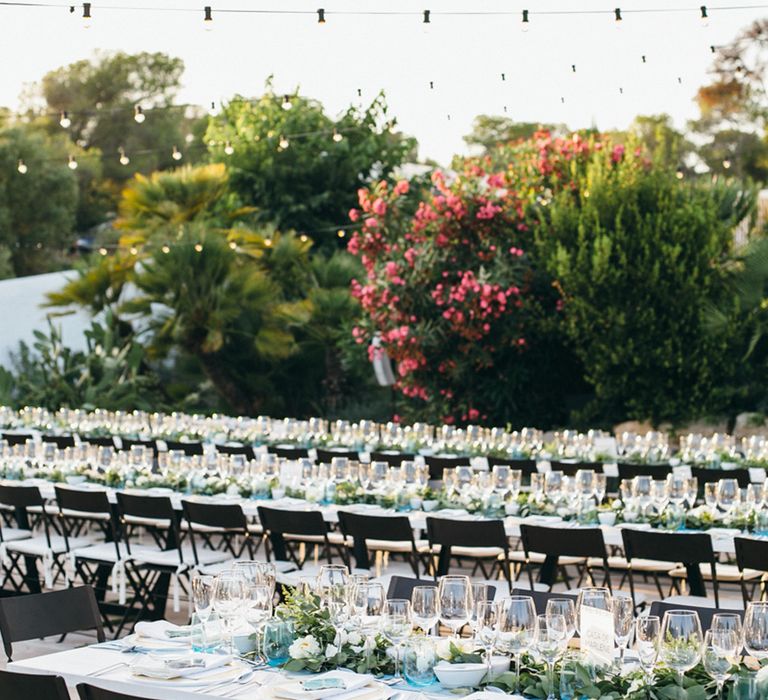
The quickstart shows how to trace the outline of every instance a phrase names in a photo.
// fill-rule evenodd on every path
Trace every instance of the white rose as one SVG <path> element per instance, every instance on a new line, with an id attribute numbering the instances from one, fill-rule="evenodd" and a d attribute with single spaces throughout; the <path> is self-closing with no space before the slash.
<path id="1" fill-rule="evenodd" d="M 451 660 L 451 651 L 450 647 L 453 640 L 445 638 L 440 638 L 437 642 L 435 646 L 435 650 L 439 658 L 445 660 Z"/>
<path id="2" fill-rule="evenodd" d="M 361 645 L 362 641 L 362 637 L 360 633 L 356 631 L 350 632 L 347 638 L 347 641 L 350 645 L 357 646 Z"/>
<path id="3" fill-rule="evenodd" d="M 320 647 L 315 638 L 310 635 L 307 635 L 294 641 L 289 648 L 289 653 L 292 659 L 301 659 L 310 658 L 320 653 Z"/>
<path id="4" fill-rule="evenodd" d="M 332 644 L 328 644 L 325 651 L 325 655 L 326 659 L 330 659 L 334 657 L 339 653 L 339 649 L 336 645 Z"/>

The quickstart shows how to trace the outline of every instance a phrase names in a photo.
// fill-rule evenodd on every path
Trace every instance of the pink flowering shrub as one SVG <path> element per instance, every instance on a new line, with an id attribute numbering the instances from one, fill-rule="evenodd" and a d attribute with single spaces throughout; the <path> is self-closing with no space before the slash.
<path id="1" fill-rule="evenodd" d="M 363 308 L 363 320 L 352 330 L 356 344 L 365 345 L 378 333 L 393 364 L 399 393 L 406 398 L 403 412 L 406 417 L 454 422 L 501 422 L 513 419 L 522 403 L 536 401 L 523 393 L 536 391 L 535 374 L 542 372 L 541 357 L 552 356 L 545 344 L 552 343 L 552 326 L 556 325 L 563 305 L 549 278 L 539 271 L 533 251 L 536 207 L 544 205 L 558 192 L 577 188 L 578 177 L 591 157 L 600 157 L 614 163 L 626 154 L 599 140 L 587 140 L 578 136 L 557 139 L 542 131 L 529 140 L 499 148 L 486 158 L 460 161 L 455 173 L 433 172 L 430 184 L 415 202 L 406 180 L 391 186 L 384 181 L 358 191 L 359 207 L 349 212 L 350 220 L 360 225 L 348 242 L 348 251 L 360 259 L 366 271 L 366 280 L 353 282 L 352 292 Z"/>

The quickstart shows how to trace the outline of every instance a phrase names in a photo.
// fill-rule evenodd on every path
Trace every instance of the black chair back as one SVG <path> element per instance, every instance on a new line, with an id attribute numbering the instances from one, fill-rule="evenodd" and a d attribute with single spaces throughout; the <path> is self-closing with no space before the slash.
<path id="1" fill-rule="evenodd" d="M 184 452 L 185 456 L 196 456 L 204 454 L 203 445 L 199 442 L 188 442 L 182 441 L 164 440 L 168 451 L 180 451 Z"/>
<path id="2" fill-rule="evenodd" d="M 16 700 L 26 698 L 33 700 L 70 700 L 70 696 L 63 678 L 59 676 L 21 673 L 0 670 L 0 698 L 7 700 Z"/>
<path id="3" fill-rule="evenodd" d="M 8 661 L 12 659 L 12 643 L 79 631 L 95 629 L 99 643 L 105 640 L 101 618 L 93 588 L 89 586 L 83 586 L 38 594 L 31 594 L 0 598 L 0 633 Z"/>
<path id="4" fill-rule="evenodd" d="M 740 488 L 745 488 L 750 485 L 751 481 L 750 474 L 748 469 L 735 469 L 731 470 L 717 469 L 711 469 L 699 467 L 692 467 L 691 472 L 692 476 L 697 478 L 700 490 L 705 483 L 717 482 L 723 479 L 736 479 Z"/>
<path id="5" fill-rule="evenodd" d="M 599 472 L 603 472 L 603 464 L 598 462 L 575 462 L 551 461 L 551 469 L 554 471 L 559 471 L 568 476 L 574 476 L 579 470 L 586 470 Z"/>
<path id="6" fill-rule="evenodd" d="M 169 550 L 178 548 L 180 540 L 178 524 L 171 500 L 168 496 L 153 496 L 133 494 L 117 491 L 118 510 L 122 527 L 123 539 L 127 550 L 130 554 L 130 535 L 131 525 L 142 525 L 153 531 L 164 531 L 166 535 L 164 549 Z"/>
<path id="7" fill-rule="evenodd" d="M 43 435 L 41 439 L 43 443 L 54 443 L 58 449 L 63 449 L 76 446 L 74 436 L 70 435 Z"/>
<path id="8" fill-rule="evenodd" d="M 332 459 L 340 457 L 355 461 L 359 461 L 359 452 L 352 450 L 330 450 L 319 448 L 316 449 L 317 458 L 317 462 L 330 464 Z"/>
<path id="9" fill-rule="evenodd" d="M 237 559 L 247 546 L 251 559 L 254 553 L 247 519 L 240 504 L 203 502 L 199 501 L 183 500 L 182 505 L 183 512 L 188 526 L 191 544 L 196 565 L 199 564 L 197 541 L 197 533 L 201 534 L 204 540 L 209 541 L 210 534 L 215 534 L 221 537 L 223 547 Z M 244 538 L 240 545 L 235 541 L 239 538 Z"/>
<path id="10" fill-rule="evenodd" d="M 76 686 L 80 700 L 142 700 L 138 696 L 128 695 L 83 683 Z"/>
<path id="11" fill-rule="evenodd" d="M 155 440 L 151 440 L 135 438 L 126 438 L 124 437 L 120 439 L 121 445 L 119 450 L 123 451 L 128 450 L 134 446 L 144 446 L 149 448 L 155 457 L 158 452 L 158 447 Z"/>
<path id="12" fill-rule="evenodd" d="M 752 569 L 764 572 L 768 572 L 768 541 L 744 537 L 735 537 L 734 541 L 736 557 L 736 561 L 739 571 L 743 573 L 745 569 Z M 751 597 L 747 589 L 746 581 L 742 575 L 740 583 L 742 590 L 743 599 L 745 606 Z M 764 592 L 766 583 L 761 576 L 761 585 Z"/>
<path id="13" fill-rule="evenodd" d="M 83 442 L 92 445 L 100 447 L 110 447 L 114 448 L 115 446 L 114 438 L 110 436 L 93 436 L 91 437 L 85 437 L 81 438 Z"/>
<path id="14" fill-rule="evenodd" d="M 370 539 L 381 540 L 389 542 L 406 542 L 411 544 L 409 560 L 414 573 L 418 578 L 419 570 L 419 559 L 413 534 L 413 530 L 408 516 L 389 516 L 369 515 L 340 510 L 338 514 L 340 527 L 345 539 L 350 537 L 353 541 L 353 551 L 358 568 L 370 569 L 370 559 L 366 541 Z"/>
<path id="15" fill-rule="evenodd" d="M 655 600 L 651 604 L 649 614 L 657 616 L 663 619 L 665 613 L 672 610 L 684 610 L 693 611 L 698 614 L 702 628 L 702 633 L 710 629 L 713 616 L 718 613 L 733 613 L 738 614 L 743 620 L 744 610 L 736 609 L 725 609 L 713 607 L 704 607 L 676 604 L 678 603 Z"/>
<path id="16" fill-rule="evenodd" d="M 10 446 L 25 445 L 28 440 L 33 440 L 33 436 L 30 434 L 2 433 L 0 433 L 0 437 L 7 442 Z"/>
<path id="17" fill-rule="evenodd" d="M 436 587 L 435 581 L 430 579 L 423 579 L 399 576 L 391 576 L 386 596 L 389 599 L 400 599 L 411 600 L 413 589 L 418 586 L 429 586 Z"/>
<path id="18" fill-rule="evenodd" d="M 300 566 L 304 564 L 291 555 L 286 545 L 286 536 L 305 537 L 322 537 L 328 557 L 328 563 L 331 563 L 331 553 L 327 537 L 328 527 L 319 511 L 294 511 L 258 506 L 259 519 L 271 545 L 272 554 L 279 561 L 285 561 L 292 560 Z M 268 551 L 268 560 L 270 555 Z"/>
<path id="19" fill-rule="evenodd" d="M 255 454 L 253 448 L 247 445 L 230 445 L 216 444 L 216 450 L 219 454 L 232 455 L 243 455 L 249 461 L 255 459 Z"/>
<path id="20" fill-rule="evenodd" d="M 307 458 L 309 454 L 307 448 L 299 447 L 288 447 L 268 446 L 267 451 L 283 459 L 293 460 Z M 333 456 L 347 456 L 346 452 L 345 453 L 334 454 Z M 325 461 L 318 458 L 319 461 Z"/>
<path id="21" fill-rule="evenodd" d="M 524 478 L 530 478 L 530 475 L 537 472 L 536 460 L 532 459 L 514 459 L 502 457 L 488 456 L 487 458 L 489 466 L 491 469 L 495 466 L 505 465 L 510 467 L 510 469 L 520 470 Z"/>
<path id="22" fill-rule="evenodd" d="M 44 506 L 44 502 L 38 486 L 18 486 L 0 485 L 0 505 L 9 507 L 14 509 L 14 516 L 17 527 L 24 529 L 31 529 L 29 516 L 27 509 L 32 507 L 41 508 L 41 518 L 45 531 L 45 536 L 49 537 L 49 527 L 48 514 Z"/>
<path id="23" fill-rule="evenodd" d="M 514 589 L 511 595 L 528 596 L 532 598 L 538 614 L 546 614 L 546 609 L 548 601 L 554 599 L 569 599 L 573 601 L 575 606 L 577 598 L 576 594 L 561 592 L 551 592 L 526 589 Z"/>
<path id="24" fill-rule="evenodd" d="M 388 452 L 377 452 L 375 451 L 370 453 L 370 462 L 387 462 L 390 467 L 400 467 L 403 461 L 412 461 L 415 459 L 415 455 L 410 453 Z"/>
<path id="25" fill-rule="evenodd" d="M 619 479 L 632 479 L 638 476 L 650 476 L 655 479 L 662 480 L 672 473 L 672 467 L 668 465 L 662 465 L 627 463 L 619 462 L 618 469 Z"/>
<path id="26" fill-rule="evenodd" d="M 449 469 L 461 466 L 470 466 L 470 457 L 449 457 L 425 456 L 424 459 L 429 471 L 429 476 L 430 480 L 442 480 L 444 469 Z"/>
<path id="27" fill-rule="evenodd" d="M 69 552 L 69 538 L 80 534 L 84 524 L 96 523 L 103 533 L 105 540 L 115 544 L 117 557 L 120 557 L 118 542 L 118 531 L 113 515 L 113 510 L 105 490 L 80 490 L 62 487 L 57 485 L 55 490 L 59 511 L 58 517 L 65 540 L 67 549 Z"/>

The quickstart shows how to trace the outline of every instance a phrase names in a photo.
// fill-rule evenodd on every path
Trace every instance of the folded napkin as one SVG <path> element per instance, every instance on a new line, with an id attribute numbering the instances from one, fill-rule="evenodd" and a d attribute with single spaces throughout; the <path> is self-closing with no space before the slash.
<path id="1" fill-rule="evenodd" d="M 228 655 L 208 654 L 200 654 L 172 659 L 150 655 L 138 657 L 131 667 L 131 672 L 136 675 L 163 680 L 169 680 L 177 678 L 196 678 L 207 674 L 228 664 L 232 661 L 232 657 Z M 189 661 L 189 665 L 185 667 L 184 663 Z"/>
<path id="2" fill-rule="evenodd" d="M 190 633 L 189 627 L 184 627 L 176 625 L 165 620 L 159 620 L 150 622 L 146 621 L 138 622 L 135 627 L 135 631 L 139 638 L 185 643 Z"/>
<path id="3" fill-rule="evenodd" d="M 731 537 L 740 535 L 741 531 L 737 528 L 713 527 L 708 530 L 709 534 L 713 537 Z"/>
<path id="4" fill-rule="evenodd" d="M 296 679 L 286 683 L 273 686 L 271 690 L 274 697 L 290 700 L 322 700 L 333 696 L 337 700 L 352 700 L 355 696 L 365 694 L 371 690 L 367 687 L 373 679 L 370 674 L 361 674 L 341 669 L 311 676 L 311 680 L 332 679 L 330 678 L 343 680 L 344 688 L 331 688 L 319 690 L 306 690 L 302 682 L 310 678 Z"/>

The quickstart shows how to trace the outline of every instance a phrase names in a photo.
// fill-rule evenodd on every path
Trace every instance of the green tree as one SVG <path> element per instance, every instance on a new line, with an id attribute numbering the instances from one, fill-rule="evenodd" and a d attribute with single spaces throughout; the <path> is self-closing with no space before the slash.
<path id="1" fill-rule="evenodd" d="M 0 252 L 5 259 L 9 257 L 14 275 L 27 275 L 48 271 L 61 265 L 63 252 L 71 245 L 78 195 L 78 187 L 75 175 L 67 166 L 68 155 L 80 151 L 76 148 L 70 149 L 64 136 L 50 137 L 41 131 L 30 127 L 17 126 L 0 130 Z"/>
<path id="2" fill-rule="evenodd" d="M 733 332 L 733 298 L 725 287 L 726 263 L 732 247 L 732 229 L 744 212 L 744 207 L 733 206 L 732 189 L 707 183 L 679 181 L 671 167 L 651 166 L 615 150 L 611 158 L 595 158 L 575 191 L 558 194 L 548 207 L 541 207 L 542 226 L 536 238 L 539 251 L 562 291 L 567 332 L 595 393 L 591 417 L 650 419 L 655 424 L 667 421 L 674 423 L 725 410 L 719 389 L 730 381 L 735 357 L 731 339 Z M 726 309 L 728 321 L 717 333 L 711 332 L 708 316 L 713 305 Z"/>
<path id="3" fill-rule="evenodd" d="M 237 97 L 224 106 L 219 116 L 212 120 L 205 138 L 213 158 L 228 163 L 231 186 L 245 205 L 256 207 L 258 223 L 273 223 L 282 230 L 294 230 L 311 235 L 321 247 L 333 245 L 338 227 L 348 224 L 347 211 L 356 205 L 356 191 L 373 177 L 387 177 L 413 153 L 416 141 L 393 131 L 394 121 L 388 117 L 385 99 L 382 93 L 365 109 L 350 108 L 336 120 L 329 117 L 317 101 L 294 94 L 285 99 L 275 94 L 268 82 L 266 93 L 256 101 Z"/>
<path id="4" fill-rule="evenodd" d="M 517 122 L 507 117 L 487 115 L 479 115 L 474 120 L 472 130 L 463 140 L 470 146 L 479 146 L 485 151 L 491 151 L 499 144 L 531 138 L 538 131 L 546 131 L 554 135 L 560 135 L 567 132 L 566 125 L 545 124 L 533 122 Z"/>

